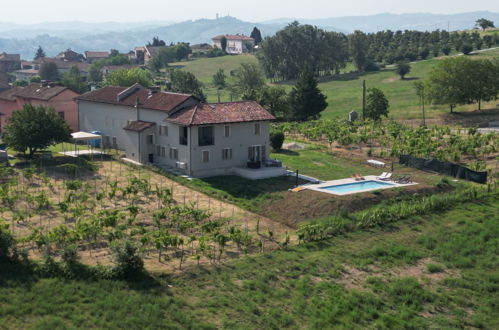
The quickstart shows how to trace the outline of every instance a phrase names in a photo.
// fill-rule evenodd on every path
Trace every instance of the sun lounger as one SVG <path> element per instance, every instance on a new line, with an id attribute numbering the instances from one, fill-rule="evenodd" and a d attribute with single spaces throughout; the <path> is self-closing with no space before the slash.
<path id="1" fill-rule="evenodd" d="M 379 176 L 375 178 L 380 180 L 384 179 L 388 174 L 388 172 L 384 172 Z"/>
<path id="2" fill-rule="evenodd" d="M 407 184 L 413 182 L 410 180 L 410 176 L 402 176 L 397 180 L 395 181 L 398 183 L 403 184 Z"/>
<path id="3" fill-rule="evenodd" d="M 386 176 L 382 178 L 380 178 L 380 180 L 385 181 L 387 181 L 391 179 L 392 175 L 392 173 L 388 172 Z"/>

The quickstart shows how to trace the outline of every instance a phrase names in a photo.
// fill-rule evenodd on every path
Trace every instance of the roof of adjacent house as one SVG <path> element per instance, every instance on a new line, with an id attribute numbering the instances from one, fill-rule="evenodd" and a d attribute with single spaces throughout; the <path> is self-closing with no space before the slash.
<path id="1" fill-rule="evenodd" d="M 209 104 L 201 103 L 195 106 L 183 109 L 171 115 L 166 121 L 185 126 L 230 123 L 261 121 L 273 120 L 276 118 L 256 102 L 252 101 L 243 101 L 241 102 L 233 102 Z"/>
<path id="2" fill-rule="evenodd" d="M 32 62 L 38 64 L 48 63 L 50 62 L 55 63 L 58 69 L 71 69 L 74 65 L 78 68 L 80 72 L 88 72 L 89 65 L 88 63 L 72 61 L 65 61 L 60 59 L 44 57 L 34 61 Z"/>
<path id="3" fill-rule="evenodd" d="M 4 52 L 2 53 L 0 53 L 0 61 L 21 61 L 20 54 L 8 54 Z"/>
<path id="4" fill-rule="evenodd" d="M 88 58 L 107 58 L 110 56 L 110 52 L 106 51 L 85 51 L 85 57 Z"/>
<path id="5" fill-rule="evenodd" d="M 213 48 L 210 44 L 206 43 L 202 43 L 200 44 L 195 44 L 190 46 L 191 50 L 192 49 L 208 50 Z"/>
<path id="6" fill-rule="evenodd" d="M 224 37 L 228 40 L 243 40 L 254 41 L 254 39 L 250 37 L 243 35 L 235 34 L 237 35 L 219 35 L 212 38 L 212 40 L 220 40 Z"/>
<path id="7" fill-rule="evenodd" d="M 24 89 L 21 87 L 14 87 L 0 92 L 0 98 L 1 100 L 10 101 L 16 101 L 16 97 L 14 96 L 18 91 Z"/>
<path id="8" fill-rule="evenodd" d="M 136 132 L 140 132 L 157 124 L 153 123 L 155 122 L 150 122 L 138 120 L 139 121 L 130 121 L 128 125 L 123 128 L 126 130 L 134 131 Z"/>
<path id="9" fill-rule="evenodd" d="M 193 96 L 188 94 L 184 94 L 165 92 L 161 92 L 151 93 L 151 91 L 139 85 L 137 89 L 119 101 L 118 95 L 128 89 L 127 87 L 119 87 L 109 86 L 86 93 L 76 98 L 76 100 L 110 104 L 134 107 L 138 101 L 140 108 L 170 112 L 182 103 Z"/>
<path id="10" fill-rule="evenodd" d="M 42 85 L 41 83 L 33 83 L 19 90 L 12 95 L 27 99 L 35 99 L 40 100 L 47 101 L 58 95 L 68 89 L 67 87 L 58 85 L 53 85 L 47 84 Z"/>

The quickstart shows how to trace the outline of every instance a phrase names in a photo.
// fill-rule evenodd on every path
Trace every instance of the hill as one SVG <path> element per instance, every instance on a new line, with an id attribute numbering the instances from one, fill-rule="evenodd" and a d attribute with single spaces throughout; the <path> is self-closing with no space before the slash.
<path id="1" fill-rule="evenodd" d="M 443 29 L 453 31 L 470 29 L 475 25 L 475 21 L 480 18 L 489 19 L 499 24 L 499 13 L 495 13 L 487 11 L 478 11 L 476 12 L 471 12 L 447 15 L 443 14 L 419 13 L 420 14 L 396 14 L 384 13 L 375 15 L 342 17 L 318 19 L 284 18 L 262 22 L 268 24 L 284 24 L 296 20 L 304 24 L 311 24 L 322 28 L 329 29 L 332 27 L 349 32 L 360 30 L 366 32 L 374 32 L 382 30 L 409 30 L 430 31 L 438 29 Z"/>

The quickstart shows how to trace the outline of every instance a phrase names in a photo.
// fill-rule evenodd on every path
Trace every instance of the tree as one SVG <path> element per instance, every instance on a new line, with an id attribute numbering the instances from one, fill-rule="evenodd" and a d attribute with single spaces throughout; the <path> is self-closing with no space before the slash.
<path id="1" fill-rule="evenodd" d="M 355 65 L 359 71 L 363 71 L 367 59 L 368 43 L 366 34 L 360 31 L 356 30 L 354 33 L 349 36 L 349 45 L 350 51 L 353 61 Z"/>
<path id="2" fill-rule="evenodd" d="M 166 45 L 165 41 L 162 40 L 157 37 L 153 37 L 153 41 L 152 43 L 150 42 L 146 45 L 149 47 L 159 47 L 166 46 Z"/>
<path id="3" fill-rule="evenodd" d="M 481 19 L 476 20 L 476 25 L 474 26 L 480 27 L 483 31 L 488 28 L 493 28 L 495 27 L 493 21 L 483 18 L 479 18 Z"/>
<path id="4" fill-rule="evenodd" d="M 19 152 L 26 153 L 27 150 L 30 158 L 35 152 L 48 146 L 54 144 L 69 141 L 71 130 L 67 122 L 58 115 L 53 108 L 49 108 L 42 106 L 35 106 L 28 104 L 21 110 L 13 112 L 9 119 L 8 124 L 5 128 L 3 139 L 7 146 Z"/>
<path id="5" fill-rule="evenodd" d="M 499 91 L 499 65 L 498 61 L 485 60 L 474 60 L 464 57 L 458 57 L 456 58 L 450 58 L 439 62 L 430 73 L 429 78 L 428 96 L 433 104 L 449 104 L 452 113 L 454 105 L 459 104 L 467 104 L 478 103 L 478 109 L 481 109 L 481 101 L 489 101 L 497 98 Z"/>
<path id="6" fill-rule="evenodd" d="M 260 93 L 265 84 L 265 79 L 263 74 L 257 64 L 251 63 L 243 63 L 233 72 L 234 78 L 234 83 L 232 87 L 233 93 L 240 96 L 244 100 L 257 100 Z"/>
<path id="7" fill-rule="evenodd" d="M 410 73 L 411 69 L 410 63 L 408 62 L 401 61 L 396 64 L 396 73 L 401 77 L 399 78 L 404 79 L 406 74 Z"/>
<path id="8" fill-rule="evenodd" d="M 375 120 L 380 120 L 382 115 L 383 116 L 387 117 L 388 113 L 389 103 L 385 95 L 380 89 L 376 88 L 369 88 L 367 92 L 366 101 L 366 117 Z"/>
<path id="9" fill-rule="evenodd" d="M 39 75 L 42 80 L 55 81 L 58 79 L 58 70 L 57 65 L 53 62 L 44 62 L 40 67 L 39 71 Z"/>
<path id="10" fill-rule="evenodd" d="M 420 107 L 422 110 L 423 126 L 426 126 L 425 117 L 425 94 L 426 84 L 420 81 L 416 81 L 414 84 L 414 86 L 416 93 L 420 100 Z"/>
<path id="11" fill-rule="evenodd" d="M 265 86 L 262 90 L 259 96 L 258 103 L 264 107 L 273 115 L 280 118 L 285 118 L 289 112 L 290 107 L 288 95 L 284 87 L 280 86 Z"/>
<path id="12" fill-rule="evenodd" d="M 318 87 L 318 81 L 314 78 L 312 73 L 306 68 L 301 74 L 299 79 L 289 95 L 291 118 L 289 119 L 300 121 L 311 119 L 319 119 L 320 113 L 329 105 L 326 101 L 326 96 L 322 94 Z"/>
<path id="13" fill-rule="evenodd" d="M 213 76 L 212 80 L 215 87 L 220 90 L 226 87 L 226 76 L 223 69 L 220 68 Z"/>
<path id="14" fill-rule="evenodd" d="M 169 72 L 171 83 L 171 90 L 175 92 L 189 94 L 193 95 L 203 102 L 207 101 L 202 89 L 202 85 L 192 73 L 182 70 L 174 69 Z"/>
<path id="15" fill-rule="evenodd" d="M 106 75 L 104 82 L 105 85 L 110 86 L 116 86 L 127 87 L 131 86 L 136 83 L 137 83 L 145 87 L 149 87 L 153 85 L 153 77 L 149 71 L 138 68 L 131 69 L 125 69 L 117 70 Z"/>
<path id="16" fill-rule="evenodd" d="M 284 133 L 281 131 L 270 132 L 270 143 L 273 150 L 277 152 L 281 150 L 285 137 Z"/>
<path id="17" fill-rule="evenodd" d="M 449 55 L 451 51 L 451 47 L 448 45 L 444 45 L 442 48 L 442 52 L 447 56 Z"/>
<path id="18" fill-rule="evenodd" d="M 224 36 L 222 36 L 221 41 L 221 47 L 224 53 L 226 53 L 227 42 L 227 38 Z"/>
<path id="19" fill-rule="evenodd" d="M 73 91 L 77 93 L 82 94 L 88 91 L 88 86 L 84 78 L 81 74 L 79 70 L 76 66 L 72 66 L 70 70 L 69 71 L 62 74 L 61 80 L 61 84 L 67 87 Z"/>
<path id="20" fill-rule="evenodd" d="M 254 39 L 255 41 L 255 45 L 258 45 L 262 40 L 262 36 L 260 30 L 255 26 L 252 31 L 250 35 L 250 37 Z"/>
<path id="21" fill-rule="evenodd" d="M 41 46 L 39 46 L 35 54 L 34 59 L 35 60 L 36 60 L 46 57 L 45 53 Z"/>
<path id="22" fill-rule="evenodd" d="M 461 46 L 460 51 L 465 55 L 469 55 L 473 50 L 473 46 L 471 44 L 467 43 L 466 43 Z"/>
<path id="23" fill-rule="evenodd" d="M 103 76 L 101 70 L 104 65 L 104 60 L 98 60 L 90 65 L 88 69 L 89 75 L 89 81 L 97 83 L 101 82 L 103 80 Z"/>

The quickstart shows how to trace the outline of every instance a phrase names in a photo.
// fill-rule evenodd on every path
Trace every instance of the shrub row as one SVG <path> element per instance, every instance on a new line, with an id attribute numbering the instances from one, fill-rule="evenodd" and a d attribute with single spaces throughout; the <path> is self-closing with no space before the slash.
<path id="1" fill-rule="evenodd" d="M 311 223 L 301 225 L 296 232 L 301 242 L 319 241 L 346 232 L 358 229 L 364 229 L 383 225 L 405 219 L 413 216 L 430 214 L 432 212 L 448 210 L 462 203 L 470 202 L 480 200 L 492 195 L 497 195 L 497 192 L 490 192 L 484 189 L 474 187 L 450 193 L 434 195 L 409 201 L 403 201 L 389 205 L 382 205 L 363 211 L 351 214 L 345 214 L 319 219 Z"/>

